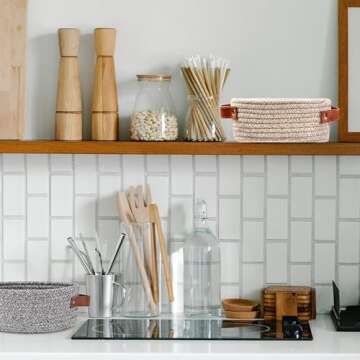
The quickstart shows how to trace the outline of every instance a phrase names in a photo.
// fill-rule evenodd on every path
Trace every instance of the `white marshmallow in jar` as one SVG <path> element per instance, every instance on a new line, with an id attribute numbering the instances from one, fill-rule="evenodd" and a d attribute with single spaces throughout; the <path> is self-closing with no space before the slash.
<path id="1" fill-rule="evenodd" d="M 170 87 L 171 75 L 137 75 L 139 90 L 136 98 L 134 110 L 131 118 L 130 131 L 130 136 L 132 140 L 141 141 L 175 141 L 178 137 L 178 121 L 175 110 L 169 87 Z"/>

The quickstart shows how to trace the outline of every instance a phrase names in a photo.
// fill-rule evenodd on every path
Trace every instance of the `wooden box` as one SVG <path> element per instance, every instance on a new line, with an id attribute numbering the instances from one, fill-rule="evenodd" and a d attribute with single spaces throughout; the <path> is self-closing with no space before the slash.
<path id="1" fill-rule="evenodd" d="M 316 292 L 314 288 L 308 287 L 276 286 L 271 286 L 264 289 L 262 294 L 263 300 L 263 314 L 265 320 L 282 320 L 283 316 L 297 316 L 302 321 L 307 321 L 316 318 Z"/>

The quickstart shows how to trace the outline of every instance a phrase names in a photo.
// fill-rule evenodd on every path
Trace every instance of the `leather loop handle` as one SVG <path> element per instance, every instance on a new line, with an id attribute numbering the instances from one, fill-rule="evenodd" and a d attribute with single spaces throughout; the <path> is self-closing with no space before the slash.
<path id="1" fill-rule="evenodd" d="M 225 119 L 230 119 L 237 120 L 237 108 L 235 107 L 233 107 L 229 104 L 225 104 L 227 105 L 222 105 L 220 109 L 221 117 Z"/>
<path id="2" fill-rule="evenodd" d="M 320 112 L 320 122 L 321 124 L 335 122 L 339 120 L 340 116 L 340 109 L 335 107 L 332 107 L 331 110 L 324 111 Z"/>
<path id="3" fill-rule="evenodd" d="M 88 295 L 84 295 L 80 294 L 71 298 L 70 306 L 71 308 L 78 307 L 86 307 L 90 305 L 90 298 Z"/>

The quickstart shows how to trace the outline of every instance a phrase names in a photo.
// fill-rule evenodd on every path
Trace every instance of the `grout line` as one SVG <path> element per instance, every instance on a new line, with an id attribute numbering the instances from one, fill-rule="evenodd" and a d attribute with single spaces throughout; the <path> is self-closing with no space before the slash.
<path id="1" fill-rule="evenodd" d="M 315 282 L 315 241 L 314 243 L 315 235 L 315 215 L 316 217 L 315 208 L 316 208 L 315 203 L 315 197 L 316 196 L 312 196 L 312 210 L 313 218 L 311 224 L 311 256 L 310 254 L 311 262 L 311 286 L 314 286 Z M 314 195 L 315 195 L 316 192 L 315 187 L 316 168 L 315 170 L 315 157 L 311 155 L 312 163 L 312 189 L 313 195 Z"/>
<path id="2" fill-rule="evenodd" d="M 240 169 L 240 212 L 239 216 L 240 226 L 240 238 L 239 245 L 240 253 L 239 276 L 239 281 L 238 288 L 239 296 L 242 297 L 244 296 L 243 275 L 244 273 L 244 250 L 243 252 L 244 246 L 244 223 L 243 218 L 244 220 L 243 207 L 243 196 L 244 190 L 243 192 L 244 184 L 243 179 L 242 177 L 244 172 L 243 163 L 243 157 L 239 155 Z"/>
<path id="3" fill-rule="evenodd" d="M 287 233 L 287 282 L 289 285 L 292 284 L 291 269 L 291 221 L 292 199 L 292 179 L 291 168 L 292 160 L 291 156 L 288 156 L 288 163 L 287 161 L 288 169 L 288 199 L 287 201 L 288 205 L 287 228 L 288 226 Z"/>
<path id="4" fill-rule="evenodd" d="M 24 260 L 25 258 L 24 265 L 24 274 L 25 280 L 28 280 L 28 264 L 29 260 L 28 259 L 28 231 L 29 227 L 28 225 L 29 221 L 28 196 L 29 196 L 27 183 L 28 175 L 28 154 L 24 155 L 23 154 L 24 160 L 24 165 L 25 173 L 24 171 L 25 192 L 25 222 L 25 237 Z"/>
<path id="5" fill-rule="evenodd" d="M 268 156 L 264 156 L 264 174 L 263 172 L 264 186 L 263 192 L 264 200 L 264 224 L 263 228 L 264 232 L 263 253 L 264 254 L 263 263 L 263 285 L 267 284 L 267 231 L 267 226 L 268 226 L 267 222 L 268 204 L 267 196 L 268 176 Z"/>
<path id="6" fill-rule="evenodd" d="M 72 176 L 73 192 L 72 211 L 72 217 L 73 233 L 73 237 L 75 240 L 76 236 L 76 225 L 75 221 L 76 217 L 75 211 L 76 207 L 76 191 L 75 189 L 76 185 L 75 178 L 76 180 L 75 165 L 75 155 L 71 155 L 72 169 Z M 75 277 L 75 257 L 73 253 L 71 254 L 72 272 L 72 278 L 74 281 Z"/>
<path id="7" fill-rule="evenodd" d="M 0 268 L 1 266 L 0 273 L 0 280 L 4 282 L 4 252 L 5 248 L 4 239 L 4 215 L 3 217 L 4 211 L 4 195 L 3 197 L 4 191 L 4 184 L 3 159 L 3 154 L 1 154 L 1 162 L 0 164 L 1 170 L 1 216 L 2 214 L 1 221 L 1 248 L 0 255 L 1 261 Z"/>
<path id="8" fill-rule="evenodd" d="M 334 258 L 335 264 L 335 282 L 338 283 L 339 281 L 339 263 L 338 265 L 339 259 L 339 225 L 340 211 L 339 207 L 340 181 L 340 159 L 337 155 L 335 158 L 336 164 L 336 198 L 335 207 L 336 211 L 335 226 L 335 260 Z"/>

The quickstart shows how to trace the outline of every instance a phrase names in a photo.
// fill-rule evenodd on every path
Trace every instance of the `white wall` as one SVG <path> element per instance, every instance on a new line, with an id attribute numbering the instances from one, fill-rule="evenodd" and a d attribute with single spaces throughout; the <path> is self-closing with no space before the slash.
<path id="1" fill-rule="evenodd" d="M 142 0 L 29 0 L 29 54 L 28 115 L 27 138 L 52 138 L 53 129 L 58 61 L 56 30 L 61 27 L 79 27 L 82 33 L 80 62 L 86 113 L 85 128 L 89 129 L 89 111 L 94 65 L 93 28 L 103 26 L 116 27 L 118 31 L 116 55 L 117 74 L 120 93 L 120 112 L 122 120 L 122 138 L 127 136 L 127 118 L 132 111 L 136 89 L 135 78 L 136 73 L 169 72 L 174 75 L 173 92 L 180 117 L 184 117 L 186 106 L 185 91 L 178 66 L 185 57 L 197 54 L 207 55 L 211 53 L 228 59 L 231 63 L 232 72 L 224 93 L 224 102 L 236 96 L 257 97 L 261 96 L 282 97 L 328 97 L 337 102 L 337 0 Z"/>

